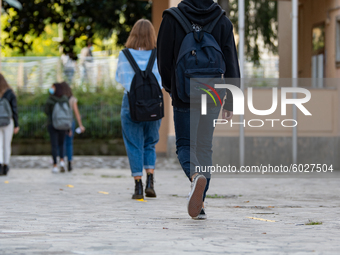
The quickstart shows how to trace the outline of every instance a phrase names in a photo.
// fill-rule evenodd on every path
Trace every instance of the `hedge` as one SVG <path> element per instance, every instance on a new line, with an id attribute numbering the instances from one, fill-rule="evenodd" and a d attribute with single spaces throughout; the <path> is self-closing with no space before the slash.
<path id="1" fill-rule="evenodd" d="M 86 132 L 80 135 L 76 135 L 75 139 L 86 139 L 90 138 L 95 139 L 102 139 L 121 138 L 120 106 L 123 94 L 123 91 L 112 87 L 110 88 L 97 88 L 92 92 L 86 89 L 82 88 L 73 89 L 74 96 L 77 97 L 79 109 L 82 116 L 82 122 L 86 129 Z M 43 110 L 48 94 L 46 91 L 35 91 L 35 93 L 28 93 L 17 91 L 20 130 L 19 134 L 15 136 L 15 139 L 23 139 L 30 138 L 46 139 L 48 138 L 47 127 L 47 118 Z"/>

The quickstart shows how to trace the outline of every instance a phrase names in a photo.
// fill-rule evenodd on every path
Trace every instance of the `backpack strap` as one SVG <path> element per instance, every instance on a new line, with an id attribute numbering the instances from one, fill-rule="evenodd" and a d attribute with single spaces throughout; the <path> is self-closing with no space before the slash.
<path id="1" fill-rule="evenodd" d="M 181 11 L 176 7 L 172 7 L 164 11 L 163 14 L 164 16 L 164 13 L 168 13 L 172 15 L 180 24 L 184 30 L 186 34 L 187 34 L 194 31 L 193 27 L 192 27 L 191 23 Z"/>
<path id="2" fill-rule="evenodd" d="M 156 57 L 156 49 L 153 49 L 151 53 L 151 56 L 150 56 L 146 70 L 146 71 L 151 72 L 152 72 L 152 70 Z"/>
<path id="3" fill-rule="evenodd" d="M 221 17 L 225 15 L 226 11 L 225 13 L 225 10 L 222 9 L 221 12 L 217 18 L 215 19 L 210 23 L 204 26 L 202 30 L 210 34 L 212 33 L 212 31 L 219 21 Z"/>
<path id="4" fill-rule="evenodd" d="M 128 61 L 132 67 L 136 74 L 137 73 L 141 71 L 138 65 L 130 52 L 128 48 L 123 49 L 122 51 L 126 57 Z"/>

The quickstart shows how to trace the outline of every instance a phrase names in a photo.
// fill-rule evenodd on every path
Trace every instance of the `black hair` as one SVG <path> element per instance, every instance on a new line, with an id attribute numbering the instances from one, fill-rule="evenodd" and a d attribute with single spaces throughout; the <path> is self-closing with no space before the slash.
<path id="1" fill-rule="evenodd" d="M 54 83 L 53 85 L 55 88 L 54 96 L 59 97 L 59 98 L 63 96 L 64 95 L 65 95 L 63 87 L 61 83 Z"/>

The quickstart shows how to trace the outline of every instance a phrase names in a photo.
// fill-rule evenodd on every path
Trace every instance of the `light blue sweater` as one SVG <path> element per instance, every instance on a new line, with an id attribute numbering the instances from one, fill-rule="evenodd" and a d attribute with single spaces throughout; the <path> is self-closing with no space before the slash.
<path id="1" fill-rule="evenodd" d="M 119 54 L 116 75 L 116 81 L 121 84 L 124 88 L 125 89 L 124 93 L 126 93 L 130 91 L 131 83 L 135 73 L 133 69 L 122 51 Z M 150 50 L 146 51 L 142 50 L 139 50 L 129 49 L 132 55 L 139 67 L 142 71 L 146 69 L 152 51 Z M 157 63 L 157 58 L 154 63 L 152 71 L 156 78 L 159 84 L 161 89 L 162 89 L 161 82 L 161 77 L 158 70 Z"/>

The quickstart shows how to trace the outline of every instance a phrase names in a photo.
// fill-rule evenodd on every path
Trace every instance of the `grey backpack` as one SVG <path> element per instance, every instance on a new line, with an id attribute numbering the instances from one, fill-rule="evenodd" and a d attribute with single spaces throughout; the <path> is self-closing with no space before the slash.
<path id="1" fill-rule="evenodd" d="M 73 120 L 72 110 L 71 109 L 68 102 L 59 102 L 55 103 L 52 114 L 52 123 L 54 128 L 58 130 L 67 130 L 71 129 Z"/>
<path id="2" fill-rule="evenodd" d="M 8 126 L 12 117 L 12 110 L 10 105 L 7 99 L 3 98 L 0 98 L 0 127 Z"/>

